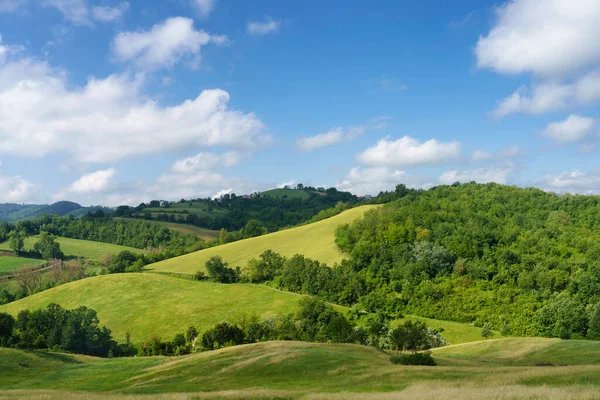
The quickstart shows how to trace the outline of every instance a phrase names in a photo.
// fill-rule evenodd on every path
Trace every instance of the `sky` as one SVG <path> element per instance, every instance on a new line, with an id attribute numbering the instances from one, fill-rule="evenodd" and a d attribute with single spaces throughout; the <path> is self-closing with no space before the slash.
<path id="1" fill-rule="evenodd" d="M 472 181 L 536 187 L 559 193 L 600 194 L 600 165 L 598 161 L 600 76 L 600 2 L 596 0 L 515 0 L 509 1 L 457 0 L 387 1 L 173 0 L 0 0 L 0 202 L 43 204 L 66 199 L 86 205 L 134 205 L 154 199 L 174 200 L 248 193 L 299 183 L 375 195 L 400 183 L 417 188 Z"/>

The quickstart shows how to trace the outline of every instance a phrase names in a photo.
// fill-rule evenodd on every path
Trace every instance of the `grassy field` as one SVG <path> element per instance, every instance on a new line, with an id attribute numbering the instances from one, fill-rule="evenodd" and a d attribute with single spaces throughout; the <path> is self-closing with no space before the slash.
<path id="1" fill-rule="evenodd" d="M 258 237 L 243 240 L 203 250 L 149 265 L 147 268 L 159 271 L 192 274 L 205 268 L 205 262 L 214 255 L 219 255 L 233 267 L 240 266 L 243 270 L 250 259 L 257 258 L 265 250 L 270 249 L 288 257 L 298 254 L 302 254 L 307 257 L 318 260 L 332 266 L 343 259 L 344 255 L 336 246 L 334 232 L 338 226 L 351 222 L 361 217 L 367 211 L 378 206 L 362 206 L 345 211 L 338 215 L 315 223 L 276 232 Z"/>
<path id="2" fill-rule="evenodd" d="M 212 218 L 225 215 L 228 211 L 227 210 L 215 208 L 209 211 L 206 204 L 198 202 L 187 202 L 181 203 L 174 204 L 167 208 L 155 207 L 147 207 L 138 212 L 136 215 L 141 216 L 146 212 L 150 212 L 154 218 L 160 214 L 174 214 L 176 218 L 185 218 L 185 214 L 195 214 L 201 217 L 208 217 Z"/>
<path id="3" fill-rule="evenodd" d="M 140 249 L 112 244 L 60 237 L 57 237 L 57 240 L 60 244 L 61 249 L 67 258 L 82 258 L 94 261 L 99 261 L 105 256 L 109 254 L 117 254 L 125 249 L 135 253 L 143 253 L 146 251 Z M 33 249 L 34 243 L 40 239 L 36 236 L 31 236 L 25 239 L 25 248 L 29 250 Z M 7 242 L 0 243 L 0 250 L 10 250 Z"/>
<path id="4" fill-rule="evenodd" d="M 306 199 L 310 197 L 310 195 L 307 191 L 303 190 L 299 190 L 287 189 L 279 188 L 281 189 L 274 189 L 259 193 L 261 197 L 262 196 L 277 198 L 286 198 L 293 199 L 297 198 L 302 199 Z"/>
<path id="5" fill-rule="evenodd" d="M 44 307 L 51 303 L 56 303 L 66 308 L 73 308 L 83 305 L 97 310 L 101 323 L 113 331 L 113 336 L 118 340 L 123 340 L 128 329 L 134 342 L 139 342 L 148 338 L 155 334 L 170 340 L 177 333 L 184 332 L 191 324 L 204 330 L 225 319 L 230 319 L 243 314 L 257 314 L 263 317 L 273 313 L 289 313 L 295 311 L 301 295 L 283 292 L 263 286 L 247 284 L 226 285 L 209 282 L 201 282 L 155 274 L 119 274 L 93 277 L 59 286 L 0 307 L 0 312 L 7 312 L 16 315 L 21 309 L 35 309 Z"/>
<path id="6" fill-rule="evenodd" d="M 200 238 L 207 241 L 215 238 L 219 236 L 219 231 L 204 228 L 188 224 L 169 222 L 149 220 L 145 220 L 148 222 L 159 224 L 169 229 L 179 232 L 183 234 L 191 234 L 195 235 Z M 114 218 L 119 219 L 131 221 L 140 221 L 140 218 Z"/>
<path id="7" fill-rule="evenodd" d="M 406 316 L 405 318 L 399 319 L 392 322 L 390 326 L 394 327 L 408 320 L 424 322 L 427 326 L 438 330 L 443 329 L 442 335 L 447 341 L 449 345 L 480 341 L 485 340 L 481 335 L 481 329 L 470 324 L 467 324 L 450 321 L 439 320 L 415 316 Z M 498 332 L 494 331 L 494 337 L 497 338 L 501 336 Z"/>
<path id="8" fill-rule="evenodd" d="M 2 273 L 11 271 L 16 270 L 24 266 L 39 265 L 45 262 L 42 260 L 22 257 L 0 256 L 0 273 Z"/>
<path id="9" fill-rule="evenodd" d="M 585 365 L 592 355 L 586 350 L 582 351 L 577 342 L 571 347 L 573 365 L 560 367 L 538 367 L 533 364 L 524 365 L 520 362 L 530 356 L 530 345 L 524 341 L 515 351 L 518 363 L 509 365 L 465 365 L 469 360 L 450 361 L 436 367 L 416 367 L 392 365 L 386 355 L 368 347 L 352 345 L 318 344 L 295 342 L 270 342 L 236 347 L 172 358 L 156 357 L 117 359 L 101 359 L 70 355 L 0 349 L 0 398 L 133 398 L 121 396 L 138 394 L 145 395 L 134 399 L 193 399 L 211 398 L 228 399 L 291 398 L 320 399 L 465 399 L 469 400 L 534 399 L 600 399 L 600 365 Z M 553 347 L 554 341 L 547 339 L 531 339 L 535 343 L 546 341 Z M 509 340 L 503 345 L 508 348 L 514 345 Z"/>

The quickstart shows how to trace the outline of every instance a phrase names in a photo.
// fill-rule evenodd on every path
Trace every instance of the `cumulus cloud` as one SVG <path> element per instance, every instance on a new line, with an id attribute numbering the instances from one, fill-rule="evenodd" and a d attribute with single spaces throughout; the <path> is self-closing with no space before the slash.
<path id="1" fill-rule="evenodd" d="M 29 202 L 35 199 L 39 190 L 39 186 L 17 175 L 12 176 L 4 174 L 0 169 L 0 202 L 16 203 Z"/>
<path id="2" fill-rule="evenodd" d="M 302 151 L 311 151 L 336 144 L 343 141 L 353 140 L 367 131 L 385 128 L 387 126 L 386 122 L 390 117 L 381 116 L 373 119 L 367 123 L 362 125 L 349 127 L 345 129 L 341 127 L 333 128 L 328 132 L 312 136 L 298 138 L 296 142 L 296 147 Z"/>
<path id="3" fill-rule="evenodd" d="M 519 146 L 511 146 L 513 147 L 504 148 L 492 153 L 485 150 L 479 149 L 475 150 L 471 156 L 471 160 L 476 162 L 481 161 L 493 161 L 509 159 L 517 156 L 520 151 Z"/>
<path id="4" fill-rule="evenodd" d="M 113 75 L 103 79 L 91 78 L 84 87 L 74 87 L 68 83 L 64 71 L 53 68 L 44 62 L 28 58 L 8 61 L 0 65 L 0 152 L 16 155 L 38 157 L 57 152 L 68 154 L 73 160 L 84 163 L 106 163 L 134 156 L 187 148 L 215 146 L 230 146 L 236 148 L 249 148 L 269 142 L 270 136 L 263 134 L 264 128 L 262 122 L 253 114 L 229 109 L 230 95 L 221 89 L 203 90 L 197 97 L 166 108 L 145 97 L 141 92 L 144 81 L 143 76 Z"/>
<path id="5" fill-rule="evenodd" d="M 493 182 L 501 184 L 505 184 L 509 183 L 510 178 L 516 168 L 511 164 L 503 166 L 483 167 L 467 170 L 451 170 L 444 173 L 439 177 L 439 183 L 449 185 L 455 182 L 469 182 L 474 181 L 478 183 L 486 183 Z"/>
<path id="6" fill-rule="evenodd" d="M 192 0 L 192 4 L 193 6 L 199 13 L 202 17 L 206 17 L 211 13 L 214 8 L 215 2 L 214 0 Z"/>
<path id="7" fill-rule="evenodd" d="M 27 0 L 0 0 L 0 12 L 12 12 L 16 10 L 26 3 Z"/>
<path id="8" fill-rule="evenodd" d="M 418 176 L 413 176 L 401 170 L 385 167 L 371 167 L 367 168 L 353 167 L 342 180 L 337 182 L 334 186 L 339 190 L 348 191 L 357 195 L 375 195 L 382 191 L 389 191 L 394 189 L 397 184 L 404 184 L 411 187 L 427 188 L 433 186 L 425 178 Z"/>
<path id="9" fill-rule="evenodd" d="M 374 146 L 366 150 L 357 157 L 358 161 L 364 164 L 372 166 L 407 167 L 414 167 L 422 165 L 431 165 L 440 164 L 456 160 L 460 157 L 461 148 L 461 144 L 455 141 L 447 142 L 441 142 L 436 139 L 431 139 L 424 142 L 408 136 L 405 136 L 394 141 L 387 137 L 381 140 Z"/>
<path id="10" fill-rule="evenodd" d="M 588 137 L 592 132 L 595 126 L 596 122 L 593 118 L 584 117 L 572 114 L 563 121 L 549 123 L 542 133 L 542 135 L 551 139 L 559 143 L 566 143 L 579 142 Z"/>
<path id="11" fill-rule="evenodd" d="M 101 170 L 91 173 L 83 175 L 69 186 L 68 190 L 69 192 L 78 193 L 101 192 L 105 191 L 110 187 L 117 172 L 114 168 L 103 170 Z"/>
<path id="12" fill-rule="evenodd" d="M 552 175 L 553 174 L 545 175 L 543 178 L 536 182 L 536 185 L 546 190 L 561 192 L 595 194 L 600 193 L 600 170 L 594 170 L 589 172 L 575 171 L 561 173 Z"/>
<path id="13" fill-rule="evenodd" d="M 255 35 L 263 35 L 276 32 L 280 29 L 281 21 L 274 20 L 270 17 L 268 15 L 262 23 L 257 21 L 248 23 L 247 28 L 248 33 Z"/>
<path id="14" fill-rule="evenodd" d="M 65 19 L 78 26 L 88 26 L 92 25 L 90 18 L 88 6 L 84 0 L 42 0 L 42 5 L 57 9 L 62 14 Z"/>
<path id="15" fill-rule="evenodd" d="M 576 72 L 587 66 L 600 64 L 600 48 L 592 38 L 600 37 L 600 2 L 593 0 L 545 0 L 542 6 L 539 0 L 513 0 L 496 9 L 497 21 L 488 34 L 479 38 L 475 48 L 478 67 L 491 69 L 501 73 L 515 74 L 522 73 L 532 73 L 544 76 L 557 76 Z"/>
<path id="16" fill-rule="evenodd" d="M 209 170 L 224 167 L 230 167 L 236 165 L 240 162 L 241 158 L 240 154 L 236 152 L 229 152 L 222 154 L 218 154 L 202 152 L 194 156 L 179 160 L 174 163 L 171 168 L 172 171 L 180 173 L 188 173 L 203 170 Z"/>
<path id="17" fill-rule="evenodd" d="M 225 45 L 229 39 L 223 35 L 212 36 L 204 31 L 195 29 L 191 19 L 182 17 L 173 17 L 153 26 L 149 31 L 120 32 L 115 38 L 113 44 L 113 53 L 118 60 L 132 62 L 141 69 L 150 70 L 171 67 L 185 57 L 200 57 L 200 48 L 212 42 L 218 45 Z"/>
<path id="18" fill-rule="evenodd" d="M 122 18 L 124 14 L 129 8 L 129 2 L 124 2 L 115 7 L 101 6 L 94 6 L 92 9 L 92 15 L 94 19 L 103 22 L 110 22 L 118 20 Z"/>

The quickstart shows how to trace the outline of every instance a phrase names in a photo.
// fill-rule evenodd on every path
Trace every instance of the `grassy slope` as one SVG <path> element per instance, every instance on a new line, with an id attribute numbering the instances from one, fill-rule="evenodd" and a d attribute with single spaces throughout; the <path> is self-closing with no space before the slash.
<path id="1" fill-rule="evenodd" d="M 147 222 L 159 224 L 169 229 L 179 232 L 183 234 L 192 234 L 204 240 L 210 240 L 219 236 L 219 231 L 215 230 L 212 230 L 188 224 L 169 222 L 149 220 L 144 220 Z M 130 221 L 140 221 L 140 218 L 114 218 Z"/>
<path id="2" fill-rule="evenodd" d="M 457 322 L 432 319 L 416 316 L 406 316 L 405 318 L 393 321 L 390 325 L 395 326 L 407 320 L 418 321 L 422 321 L 429 327 L 436 329 L 443 329 L 442 335 L 447 341 L 449 345 L 480 341 L 485 340 L 481 335 L 481 329 L 470 324 L 466 324 Z M 500 337 L 498 332 L 494 331 L 494 337 Z"/>
<path id="3" fill-rule="evenodd" d="M 411 367 L 392 365 L 385 355 L 367 347 L 352 345 L 315 344 L 294 342 L 270 342 L 223 349 L 217 351 L 170 358 L 156 357 L 120 359 L 97 359 L 79 356 L 41 353 L 28 353 L 16 350 L 0 349 L 0 381 L 0 397 L 7 395 L 12 398 L 39 397 L 42 392 L 32 391 L 38 389 L 66 391 L 90 392 L 105 392 L 102 397 L 121 393 L 184 393 L 205 392 L 200 398 L 299 398 L 309 394 L 318 395 L 314 398 L 361 399 L 497 399 L 592 399 L 600 397 L 600 366 L 584 365 L 588 359 L 588 353 L 580 354 L 576 341 L 572 351 L 573 366 L 549 368 L 529 366 L 463 365 L 464 361 L 437 367 Z M 523 343 L 514 350 L 519 360 L 529 357 L 529 343 Z M 65 392 L 45 392 L 48 398 L 72 398 Z M 386 392 L 375 396 L 372 392 Z M 177 398 L 190 398 L 179 394 Z"/>
<path id="4" fill-rule="evenodd" d="M 177 333 L 184 332 L 191 324 L 204 330 L 225 319 L 234 318 L 242 314 L 254 313 L 263 316 L 273 313 L 290 313 L 296 310 L 300 295 L 282 292 L 263 286 L 247 284 L 228 285 L 175 278 L 157 274 L 119 274 L 93 277 L 59 286 L 0 307 L 0 312 L 8 312 L 15 315 L 22 309 L 37 309 L 54 302 L 66 308 L 73 308 L 83 305 L 95 309 L 102 324 L 111 329 L 116 339 L 123 340 L 127 330 L 131 331 L 132 341 L 139 342 L 148 338 L 155 334 L 169 340 Z"/>
<path id="5" fill-rule="evenodd" d="M 310 195 L 307 191 L 303 190 L 284 189 L 274 189 L 270 190 L 260 193 L 261 197 L 262 196 L 277 198 L 282 198 L 286 197 L 291 199 L 294 198 L 306 199 L 310 197 Z"/>
<path id="6" fill-rule="evenodd" d="M 20 257 L 4 256 L 0 256 L 0 273 L 16 270 L 24 266 L 36 265 L 40 265 L 44 262 L 43 260 Z"/>
<path id="7" fill-rule="evenodd" d="M 100 261 L 105 255 L 112 254 L 117 254 L 125 249 L 137 253 L 143 253 L 145 250 L 124 246 L 106 243 L 83 240 L 60 237 L 57 237 L 57 240 L 60 244 L 61 249 L 66 257 L 76 257 L 88 259 L 94 261 Z M 37 236 L 31 236 L 25 239 L 25 248 L 29 250 L 32 249 L 38 238 Z M 10 250 L 7 242 L 0 243 L 0 250 Z"/>
<path id="8" fill-rule="evenodd" d="M 254 238 L 247 239 L 203 250 L 149 265 L 147 268 L 159 271 L 193 274 L 199 270 L 204 270 L 206 260 L 215 255 L 219 255 L 233 267 L 239 266 L 244 269 L 249 259 L 256 258 L 264 251 L 270 249 L 288 257 L 298 254 L 324 262 L 331 266 L 343 259 L 343 253 L 336 247 L 334 232 L 337 227 L 361 217 L 366 211 L 378 206 L 361 206 L 346 211 L 336 216 L 314 223 L 269 234 Z"/>

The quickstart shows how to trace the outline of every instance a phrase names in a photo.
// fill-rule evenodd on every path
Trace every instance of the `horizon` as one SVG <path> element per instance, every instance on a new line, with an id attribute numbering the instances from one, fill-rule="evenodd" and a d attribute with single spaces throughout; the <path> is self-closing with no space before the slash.
<path id="1" fill-rule="evenodd" d="M 424 2 L 417 4 L 386 1 L 369 4 L 335 1 L 324 5 L 315 1 L 293 3 L 268 0 L 252 4 L 222 0 L 181 0 L 149 4 L 140 0 L 0 0 L 0 203 L 51 204 L 61 200 L 112 207 L 164 200 L 217 197 L 226 193 L 247 194 L 299 183 L 316 187 L 333 187 L 359 196 L 393 190 L 397 183 L 420 189 L 461 182 L 495 183 L 536 188 L 555 193 L 600 194 L 598 103 L 600 99 L 600 52 L 590 38 L 600 35 L 600 4 L 584 1 L 554 1 L 540 11 L 536 0 Z"/>

